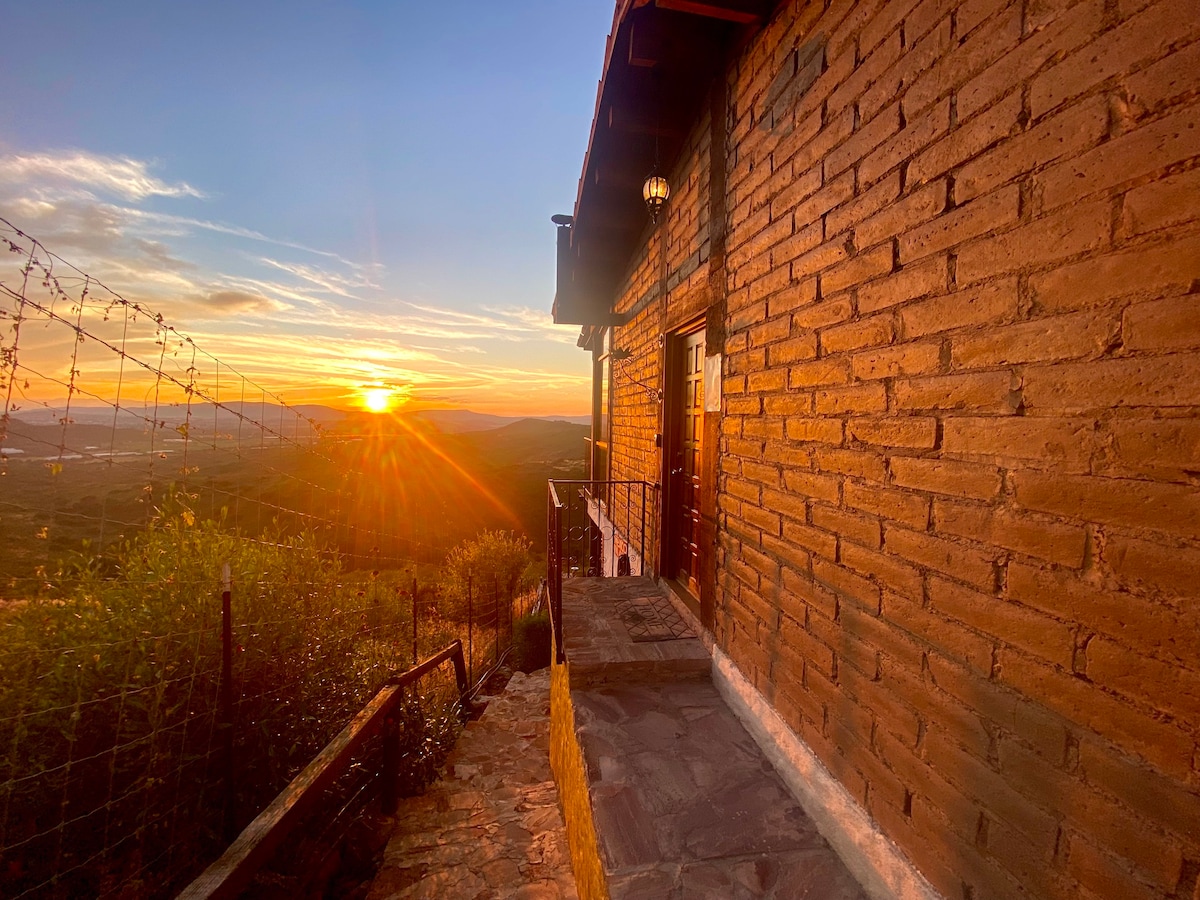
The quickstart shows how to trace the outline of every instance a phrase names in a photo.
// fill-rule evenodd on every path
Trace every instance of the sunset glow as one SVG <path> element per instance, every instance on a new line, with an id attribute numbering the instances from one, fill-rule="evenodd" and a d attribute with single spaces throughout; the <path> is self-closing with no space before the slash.
<path id="1" fill-rule="evenodd" d="M 393 394 L 390 389 L 377 387 L 365 390 L 363 394 L 363 402 L 366 409 L 374 413 L 383 413 L 388 411 L 392 407 L 393 401 Z"/>

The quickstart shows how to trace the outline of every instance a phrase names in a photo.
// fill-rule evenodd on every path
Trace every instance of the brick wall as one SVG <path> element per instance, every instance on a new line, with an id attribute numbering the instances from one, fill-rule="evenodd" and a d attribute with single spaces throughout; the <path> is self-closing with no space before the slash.
<path id="1" fill-rule="evenodd" d="M 922 872 L 949 898 L 1061 897 L 1200 898 L 1200 132 L 1200 3 L 1195 0 L 879 0 L 787 3 L 733 61 L 727 75 L 724 401 L 720 432 L 715 635 L 720 645 Z M 645 380 L 660 377 L 657 337 L 692 310 L 713 303 L 703 251 L 708 123 L 699 123 L 674 183 L 668 237 L 670 299 L 647 304 L 615 343 L 633 350 Z M 617 378 L 613 476 L 654 478 L 653 403 Z M 652 240 L 617 309 L 633 309 L 661 271 L 661 247 Z"/>

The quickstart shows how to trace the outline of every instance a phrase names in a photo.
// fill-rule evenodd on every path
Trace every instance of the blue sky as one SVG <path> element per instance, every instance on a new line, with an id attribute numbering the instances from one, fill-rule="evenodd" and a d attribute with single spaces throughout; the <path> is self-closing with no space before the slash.
<path id="1" fill-rule="evenodd" d="M 3 16 L 7 39 L 0 70 L 0 215 L 126 297 L 151 305 L 208 351 L 294 399 L 353 405 L 361 387 L 379 382 L 429 406 L 457 405 L 497 412 L 586 413 L 589 360 L 573 343 L 578 330 L 550 325 L 554 259 L 551 214 L 572 210 L 613 8 L 612 0 L 445 0 L 435 3 L 395 0 L 389 3 L 10 3 Z"/>

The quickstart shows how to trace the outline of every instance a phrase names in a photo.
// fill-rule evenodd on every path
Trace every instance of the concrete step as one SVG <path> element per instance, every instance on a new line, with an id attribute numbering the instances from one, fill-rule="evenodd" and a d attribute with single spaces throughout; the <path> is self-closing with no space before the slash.
<path id="1" fill-rule="evenodd" d="M 563 629 L 573 688 L 607 684 L 660 683 L 703 680 L 710 678 L 711 660 L 703 645 L 654 582 L 642 577 L 568 579 L 563 586 Z"/>

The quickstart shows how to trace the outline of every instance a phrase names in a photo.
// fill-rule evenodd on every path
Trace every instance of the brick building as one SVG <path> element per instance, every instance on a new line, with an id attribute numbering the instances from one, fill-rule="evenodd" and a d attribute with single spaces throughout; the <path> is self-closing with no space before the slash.
<path id="1" fill-rule="evenodd" d="M 556 321 L 577 324 L 596 367 L 593 477 L 656 483 L 647 561 L 702 620 L 717 657 L 781 723 L 861 817 L 946 898 L 1064 897 L 1200 898 L 1200 1 L 1136 0 L 619 0 L 573 219 L 560 227 Z M 652 223 L 641 196 L 642 179 L 657 166 L 672 188 L 665 210 Z"/>

